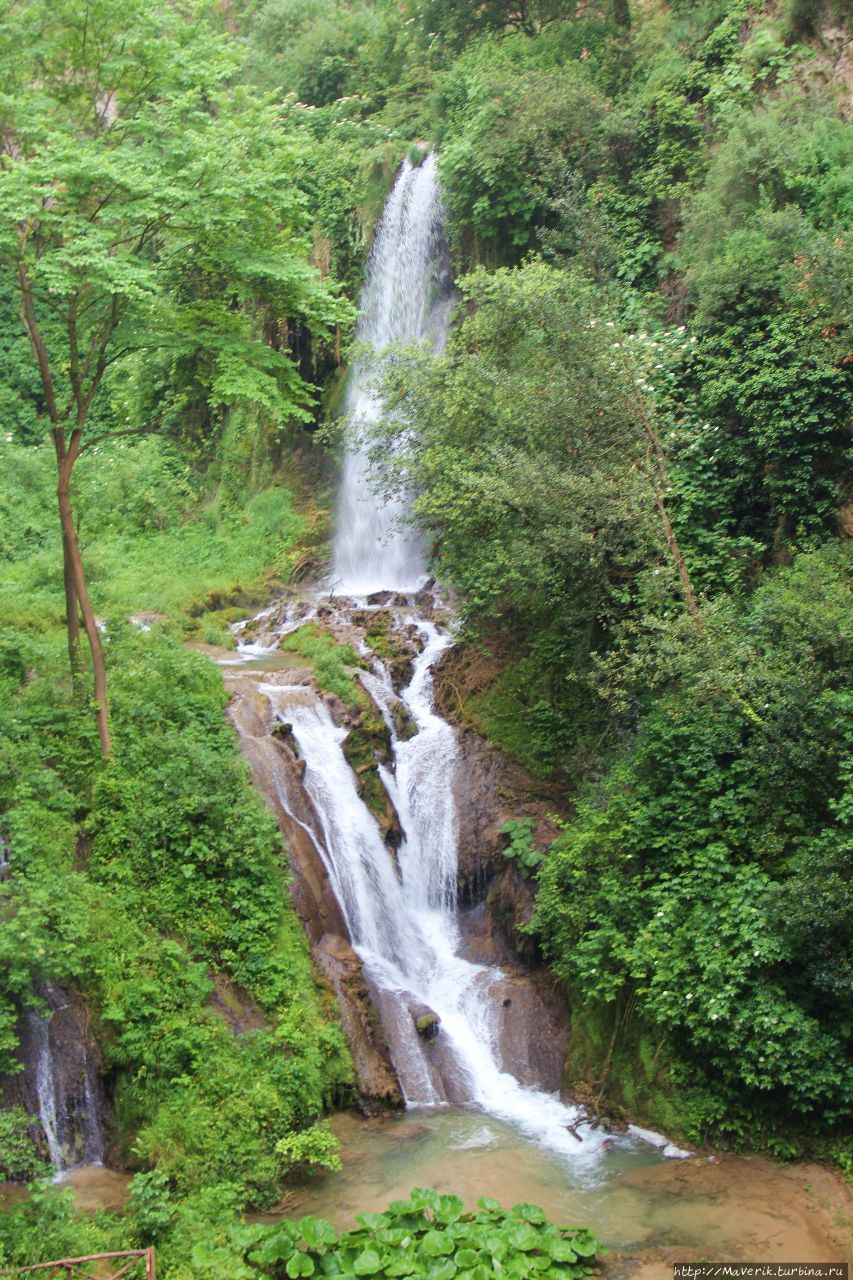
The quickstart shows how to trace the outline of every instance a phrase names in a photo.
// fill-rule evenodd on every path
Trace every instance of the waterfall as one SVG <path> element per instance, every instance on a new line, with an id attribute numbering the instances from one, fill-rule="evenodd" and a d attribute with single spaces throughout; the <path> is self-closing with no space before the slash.
<path id="1" fill-rule="evenodd" d="M 338 506 L 333 568 L 335 588 L 351 595 L 364 595 L 383 588 L 403 590 L 415 587 L 424 575 L 423 551 L 418 539 L 399 525 L 405 509 L 400 501 L 378 499 L 371 490 L 368 459 L 357 429 L 376 421 L 382 410 L 370 386 L 377 368 L 371 355 L 393 344 L 429 343 L 439 349 L 446 335 L 450 282 L 443 236 L 440 192 L 436 179 L 434 155 L 429 154 L 418 168 L 405 161 L 382 214 L 371 249 L 355 338 L 367 353 L 356 360 L 350 372 L 344 409 L 350 424 Z"/>
<path id="2" fill-rule="evenodd" d="M 60 1173 L 78 1165 L 102 1164 L 104 1154 L 104 1136 L 102 1119 L 105 1108 L 102 1087 L 96 1064 L 94 1047 L 84 1008 L 73 994 L 44 980 L 36 985 L 35 992 L 47 1007 L 47 1013 L 29 1007 L 23 1011 L 20 1026 L 20 1054 L 24 1067 L 22 1085 L 28 1110 L 36 1116 L 42 1130 L 50 1161 Z"/>
<path id="3" fill-rule="evenodd" d="M 390 605 L 395 627 L 417 636 L 419 650 L 408 685 L 399 693 L 413 731 L 400 739 L 392 712 L 397 700 L 389 671 L 378 655 L 362 681 L 384 717 L 392 739 L 392 763 L 378 768 L 405 835 L 395 861 L 376 820 L 364 802 L 342 747 L 348 731 L 336 723 L 325 700 L 304 683 L 290 685 L 285 671 L 261 685 L 278 720 L 290 726 L 304 770 L 301 781 L 313 812 L 311 837 L 324 862 L 353 943 L 372 989 L 408 1106 L 472 1105 L 514 1124 L 539 1143 L 579 1160 L 597 1158 L 604 1137 L 586 1125 L 581 1110 L 540 1089 L 523 1086 L 502 1064 L 499 1019 L 505 976 L 501 970 L 465 959 L 456 905 L 457 827 L 453 790 L 458 751 L 454 729 L 432 709 L 432 668 L 451 640 L 417 606 L 422 597 L 409 595 L 426 576 L 422 546 L 399 530 L 400 504 L 385 503 L 369 488 L 366 456 L 356 433 L 346 452 L 335 540 L 333 586 L 337 622 L 345 625 L 352 614 Z M 367 268 L 357 336 L 374 351 L 391 342 L 442 342 L 447 323 L 440 194 L 432 155 L 418 169 L 404 163 L 386 205 Z M 360 358 L 352 373 L 348 409 L 352 420 L 375 420 L 382 409 L 370 391 L 371 354 Z M 438 1036 L 427 1042 L 417 1029 L 424 1012 L 438 1017 Z"/>

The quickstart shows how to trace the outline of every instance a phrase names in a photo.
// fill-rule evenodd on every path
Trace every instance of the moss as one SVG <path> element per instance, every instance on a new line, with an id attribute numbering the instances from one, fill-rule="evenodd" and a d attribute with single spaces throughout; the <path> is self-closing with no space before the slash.
<path id="1" fill-rule="evenodd" d="M 358 775 L 374 767 L 377 758 L 387 762 L 390 752 L 390 735 L 386 725 L 381 719 L 377 720 L 372 717 L 364 717 L 360 725 L 350 731 L 343 745 L 343 751 L 351 767 Z"/>
<path id="2" fill-rule="evenodd" d="M 307 661 L 312 668 L 318 686 L 321 690 L 335 694 L 352 710 L 365 709 L 372 705 L 366 693 L 358 682 L 353 670 L 363 665 L 352 646 L 339 644 L 330 632 L 315 624 L 307 624 L 283 637 L 280 642 L 281 651 L 297 653 Z"/>
<path id="3" fill-rule="evenodd" d="M 697 1119 L 704 1106 L 696 1091 L 678 1080 L 678 1067 L 666 1045 L 635 1017 L 625 1017 L 623 1004 L 618 1000 L 609 1004 L 587 1004 L 572 999 L 570 1046 L 565 1069 L 568 1090 L 594 1111 L 624 1120 L 636 1120 L 678 1138 L 693 1142 L 701 1141 L 704 1136 Z M 613 1036 L 614 1022 L 618 1017 L 619 1025 L 615 1041 Z"/>
<path id="4" fill-rule="evenodd" d="M 429 1041 L 434 1040 L 438 1034 L 440 1024 L 440 1020 L 436 1014 L 432 1013 L 428 1013 L 421 1016 L 416 1019 L 416 1027 L 418 1035 L 423 1039 Z"/>

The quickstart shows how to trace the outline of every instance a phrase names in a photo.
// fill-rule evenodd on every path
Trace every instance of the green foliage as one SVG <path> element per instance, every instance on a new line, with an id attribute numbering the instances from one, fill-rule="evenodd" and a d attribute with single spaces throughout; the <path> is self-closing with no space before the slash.
<path id="1" fill-rule="evenodd" d="M 292 1277 L 335 1274 L 359 1276 L 421 1276 L 441 1280 L 490 1280 L 495 1275 L 529 1276 L 544 1274 L 580 1279 L 593 1271 L 599 1246 L 595 1237 L 583 1228 L 553 1226 L 539 1207 L 519 1203 L 507 1212 L 491 1198 L 479 1199 L 476 1212 L 467 1212 L 460 1197 L 416 1187 L 409 1200 L 393 1201 L 385 1213 L 367 1213 L 357 1216 L 358 1226 L 340 1234 L 326 1221 L 309 1216 L 267 1228 L 249 1228 L 232 1232 L 228 1243 L 215 1247 L 200 1245 L 193 1250 L 194 1274 L 203 1277 Z"/>
<path id="2" fill-rule="evenodd" d="M 528 66 L 527 45 L 501 44 L 498 49 L 484 42 L 459 59 L 440 81 L 440 174 L 446 186 L 454 241 L 469 261 L 515 261 L 531 243 L 534 227 L 543 219 L 545 195 L 557 172 L 576 170 L 590 183 L 614 171 L 626 124 L 579 65 L 554 67 Z"/>
<path id="3" fill-rule="evenodd" d="M 172 445 L 163 439 L 149 438 L 135 442 L 107 441 L 82 458 L 76 470 L 82 544 L 89 572 L 91 593 L 97 613 L 113 626 L 140 612 L 152 611 L 162 622 L 179 621 L 187 630 L 198 631 L 208 610 L 216 610 L 228 593 L 243 605 L 267 598 L 276 582 L 286 581 L 302 551 L 299 544 L 308 524 L 295 510 L 290 490 L 275 484 L 237 502 L 225 494 L 204 497 L 198 479 Z M 60 625 L 65 607 L 61 569 L 61 547 L 55 503 L 52 455 L 45 446 L 25 447 L 0 439 L 0 599 L 5 619 L 38 632 Z"/>
<path id="4" fill-rule="evenodd" d="M 509 844 L 504 850 L 504 855 L 515 863 L 523 879 L 527 879 L 538 870 L 543 861 L 543 854 L 533 846 L 532 839 L 536 820 L 529 818 L 512 819 L 501 826 L 500 833 L 509 837 Z"/>
<path id="5" fill-rule="evenodd" d="M 309 1130 L 287 1133 L 276 1145 L 276 1153 L 286 1159 L 288 1169 L 302 1165 L 334 1170 L 339 1170 L 342 1166 L 339 1154 L 339 1144 L 333 1133 L 323 1124 L 315 1124 Z"/>
<path id="6" fill-rule="evenodd" d="M 738 1135 L 744 1114 L 772 1131 L 790 1111 L 814 1125 L 833 1127 L 849 1113 L 849 1076 L 843 1048 L 853 1012 L 844 986 L 851 959 L 849 886 L 839 874 L 847 838 L 850 687 L 846 675 L 844 619 L 852 605 L 843 555 L 830 548 L 767 581 L 740 616 L 728 605 L 707 616 L 701 635 L 657 634 L 641 679 L 647 684 L 654 669 L 662 691 L 642 720 L 633 749 L 615 761 L 602 784 L 589 790 L 576 819 L 557 841 L 543 870 L 535 923 L 556 968 L 580 1001 L 610 1002 L 626 987 L 634 992 L 641 1017 L 665 1036 L 694 1078 L 706 1081 L 710 1097 L 695 1134 Z"/>
<path id="7" fill-rule="evenodd" d="M 45 1165 L 39 1156 L 29 1131 L 30 1119 L 22 1108 L 13 1108 L 0 1111 L 0 1176 L 4 1180 L 22 1182 L 30 1180 L 46 1171 Z"/>
<path id="8" fill-rule="evenodd" d="M 51 299 L 66 298 L 67 321 L 47 354 L 52 358 L 56 413 L 85 422 L 90 411 L 109 426 L 110 409 L 101 392 L 101 379 L 109 364 L 114 384 L 126 357 L 168 351 L 171 362 L 192 361 L 198 386 L 210 404 L 252 403 L 275 419 L 308 418 L 311 395 L 293 360 L 258 337 L 257 311 L 265 305 L 322 333 L 348 313 L 309 265 L 304 213 L 295 188 L 284 177 L 299 164 L 298 149 L 280 127 L 280 113 L 254 95 L 223 87 L 236 68 L 232 49 L 210 29 L 199 6 L 187 15 L 134 0 L 84 7 L 70 1 L 60 6 L 35 3 L 8 16 L 0 43 L 5 116 L 16 137 L 15 157 L 6 157 L 0 189 L 0 252 L 8 274 L 33 301 L 30 328 L 52 313 Z M 121 51 L 134 48 L 132 67 Z"/>
<path id="9" fill-rule="evenodd" d="M 369 700 L 353 672 L 353 668 L 357 668 L 363 664 L 352 646 L 339 644 L 327 629 L 308 623 L 281 637 L 280 648 L 284 651 L 298 654 L 310 663 L 320 689 L 334 694 L 353 710 L 369 705 Z"/>
<path id="10" fill-rule="evenodd" d="M 71 1188 L 58 1188 L 50 1183 L 38 1182 L 33 1185 L 27 1197 L 5 1206 L 0 1218 L 0 1262 L 14 1267 L 32 1265 L 35 1259 L 49 1260 L 128 1248 L 123 1226 L 116 1217 L 101 1213 L 91 1216 L 75 1213 Z"/>
<path id="11" fill-rule="evenodd" d="M 636 394 L 604 298 L 583 276 L 531 259 L 518 269 L 476 273 L 460 282 L 470 312 L 451 336 L 445 353 L 436 359 L 399 353 L 388 362 L 383 388 L 389 410 L 377 448 L 390 438 L 393 447 L 382 455 L 386 486 L 403 485 L 413 496 L 413 517 L 433 535 L 433 562 L 443 578 L 460 589 L 471 626 L 499 631 L 519 666 L 476 709 L 488 725 L 506 718 L 500 741 L 518 745 L 537 771 L 564 763 L 585 731 L 595 732 L 600 710 L 589 680 L 591 658 L 615 625 L 654 594 L 660 600 L 672 599 L 672 577 L 655 520 Z"/>

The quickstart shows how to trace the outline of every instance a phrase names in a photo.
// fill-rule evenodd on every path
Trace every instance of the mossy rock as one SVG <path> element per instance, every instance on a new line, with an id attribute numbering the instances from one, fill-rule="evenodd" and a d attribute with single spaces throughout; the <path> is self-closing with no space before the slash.
<path id="1" fill-rule="evenodd" d="M 415 1025 L 418 1035 L 423 1039 L 429 1042 L 437 1038 L 440 1028 L 440 1019 L 437 1014 L 430 1012 L 421 1015 L 415 1019 Z"/>
<path id="2" fill-rule="evenodd" d="M 398 741 L 406 741 L 415 736 L 418 731 L 416 723 L 409 710 L 402 701 L 398 700 L 391 705 L 391 717 Z"/>

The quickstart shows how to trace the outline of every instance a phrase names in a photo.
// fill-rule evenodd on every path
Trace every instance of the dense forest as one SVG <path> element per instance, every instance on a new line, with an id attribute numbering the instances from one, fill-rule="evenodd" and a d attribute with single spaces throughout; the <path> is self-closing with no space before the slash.
<path id="1" fill-rule="evenodd" d="M 438 582 L 454 593 L 457 637 L 437 682 L 454 715 L 516 761 L 554 810 L 559 836 L 545 848 L 522 818 L 507 849 L 537 886 L 532 938 L 568 993 L 573 1019 L 567 1085 L 589 1082 L 630 1113 L 688 1141 L 828 1159 L 851 1171 L 851 945 L 850 427 L 853 176 L 850 37 L 841 0 L 210 0 L 17 0 L 0 21 L 0 1073 L 15 1077 L 20 1016 L 52 982 L 79 991 L 92 1024 L 114 1117 L 110 1159 L 134 1172 L 127 1213 L 82 1218 L 64 1191 L 42 1181 L 0 1218 L 0 1265 L 155 1243 L 165 1277 L 282 1275 L 287 1240 L 237 1225 L 245 1209 L 274 1203 L 289 1172 L 339 1161 L 325 1116 L 353 1101 L 353 1068 L 329 991 L 316 975 L 287 891 L 288 861 L 278 830 L 241 765 L 220 675 L 198 644 L 234 645 L 230 626 L 327 564 L 346 370 L 370 236 L 399 163 L 436 151 L 457 296 L 446 349 L 389 351 L 380 378 L 386 413 L 369 440 L 379 488 L 408 495 Z M 21 1181 L 49 1171 L 23 1109 L 0 1110 L 0 1175 Z M 238 1037 L 222 1006 L 253 1009 L 258 1029 Z M 426 1199 L 409 1208 L 453 1224 L 459 1212 Z M 325 1251 L 321 1229 L 306 1227 L 307 1247 Z"/>

